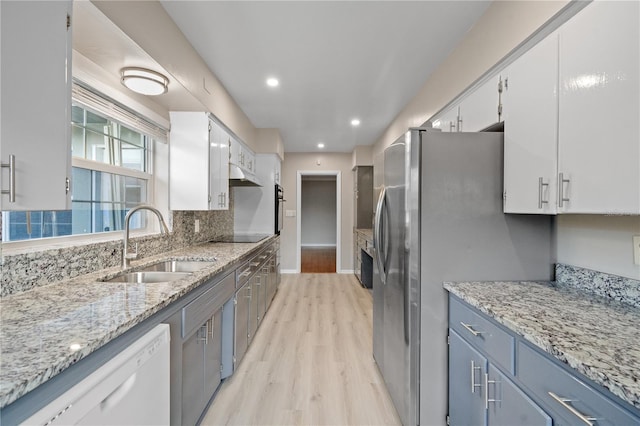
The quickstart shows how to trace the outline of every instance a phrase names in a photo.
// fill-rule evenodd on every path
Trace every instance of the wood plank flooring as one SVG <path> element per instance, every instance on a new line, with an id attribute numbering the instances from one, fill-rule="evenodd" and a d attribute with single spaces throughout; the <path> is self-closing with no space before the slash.
<path id="1" fill-rule="evenodd" d="M 276 296 L 238 370 L 224 382 L 203 421 L 204 425 L 400 425 L 400 421 L 372 356 L 372 295 L 360 285 L 352 274 L 300 274 L 296 275 L 284 275 Z"/>
<path id="2" fill-rule="evenodd" d="M 301 273 L 336 273 L 336 247 L 301 247 Z"/>

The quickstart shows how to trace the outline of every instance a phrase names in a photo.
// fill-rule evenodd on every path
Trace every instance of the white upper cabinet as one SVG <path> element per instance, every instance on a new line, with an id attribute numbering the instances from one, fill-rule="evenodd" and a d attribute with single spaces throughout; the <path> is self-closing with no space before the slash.
<path id="1" fill-rule="evenodd" d="M 221 126 L 214 122 L 210 122 L 211 129 L 210 132 L 210 191 L 212 198 L 210 209 L 215 210 L 228 210 L 229 206 L 229 161 L 230 137 Z"/>
<path id="2" fill-rule="evenodd" d="M 439 129 L 443 132 L 457 132 L 458 104 L 453 106 L 437 116 L 432 118 L 431 121 L 434 129 Z"/>
<path id="3" fill-rule="evenodd" d="M 479 131 L 499 121 L 498 114 L 498 86 L 499 76 L 494 76 L 470 93 L 458 103 L 455 104 L 437 116 L 433 117 L 431 121 L 434 129 L 439 129 L 444 132 L 470 132 Z"/>
<path id="4" fill-rule="evenodd" d="M 545 213 L 640 214 L 640 2 L 595 1 L 584 8 L 556 31 L 518 59 L 503 72 L 509 86 L 504 93 L 505 143 L 505 213 Z"/>
<path id="5" fill-rule="evenodd" d="M 231 138 L 230 155 L 230 163 L 235 165 L 239 167 L 246 172 L 251 174 L 255 174 L 256 170 L 256 166 L 255 162 L 256 160 L 255 153 L 246 146 L 241 142 L 234 138 Z"/>
<path id="6" fill-rule="evenodd" d="M 499 76 L 497 75 L 490 78 L 461 101 L 459 113 L 457 131 L 468 132 L 476 132 L 484 129 L 498 122 L 498 104 L 499 97 L 498 88 Z"/>
<path id="7" fill-rule="evenodd" d="M 561 28 L 560 48 L 559 159 L 558 171 L 564 181 L 559 183 L 559 198 L 565 198 L 559 205 L 559 212 L 574 213 L 640 214 L 640 3 L 636 1 L 595 1 L 576 15 Z"/>
<path id="8" fill-rule="evenodd" d="M 1 106 L 0 161 L 4 164 L 10 163 L 10 158 L 15 158 L 15 167 L 11 170 L 7 167 L 2 167 L 0 182 L 3 191 L 14 189 L 15 202 L 11 202 L 9 194 L 1 194 L 0 199 L 1 210 L 68 210 L 71 204 L 70 184 L 71 170 L 70 112 L 71 108 L 71 24 L 72 1 L 0 1 L 1 27 Z"/>
<path id="9" fill-rule="evenodd" d="M 228 140 L 226 134 L 217 124 L 210 120 L 208 114 L 203 112 L 170 112 L 171 125 L 170 140 L 170 210 L 228 210 Z"/>
<path id="10" fill-rule="evenodd" d="M 503 81 L 504 157 L 504 186 L 505 196 L 504 211 L 508 213 L 535 213 L 556 214 L 557 174 L 558 77 L 558 34 L 553 33 L 523 55 L 501 73 Z"/>

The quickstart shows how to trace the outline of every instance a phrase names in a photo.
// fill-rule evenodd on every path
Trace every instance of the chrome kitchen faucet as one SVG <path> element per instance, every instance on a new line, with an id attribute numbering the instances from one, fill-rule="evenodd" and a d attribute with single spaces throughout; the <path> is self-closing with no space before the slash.
<path id="1" fill-rule="evenodd" d="M 167 226 L 160 211 L 151 205 L 139 205 L 134 207 L 126 214 L 124 222 L 123 251 L 123 260 L 122 265 L 124 270 L 130 266 L 130 260 L 136 259 L 138 258 L 137 247 L 136 243 L 136 251 L 133 253 L 129 253 L 128 245 L 130 220 L 131 216 L 136 212 L 140 210 L 148 210 L 154 213 L 158 217 L 162 234 L 170 234 Z"/>

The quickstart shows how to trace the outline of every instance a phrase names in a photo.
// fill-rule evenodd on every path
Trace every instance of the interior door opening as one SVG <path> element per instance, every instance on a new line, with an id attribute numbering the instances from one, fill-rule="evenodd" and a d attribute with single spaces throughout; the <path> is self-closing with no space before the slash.
<path id="1" fill-rule="evenodd" d="M 339 240 L 338 227 L 338 177 L 334 174 L 302 174 L 300 181 L 300 242 L 299 246 L 300 254 L 300 273 L 337 273 L 337 258 Z"/>

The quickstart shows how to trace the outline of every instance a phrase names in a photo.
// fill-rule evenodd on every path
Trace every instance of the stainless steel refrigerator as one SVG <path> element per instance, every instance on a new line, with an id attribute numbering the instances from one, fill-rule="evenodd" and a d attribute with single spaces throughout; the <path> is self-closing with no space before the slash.
<path id="1" fill-rule="evenodd" d="M 549 216 L 503 215 L 503 133 L 444 133 L 421 128 L 411 130 L 384 151 L 383 187 L 377 204 L 374 229 L 373 336 L 373 354 L 403 425 L 445 425 L 447 412 L 447 320 L 448 310 L 447 295 L 442 285 L 443 281 L 482 280 L 549 280 L 552 275 L 552 222 Z"/>

